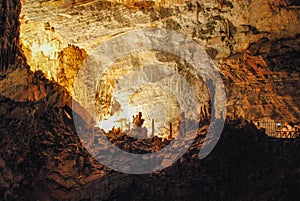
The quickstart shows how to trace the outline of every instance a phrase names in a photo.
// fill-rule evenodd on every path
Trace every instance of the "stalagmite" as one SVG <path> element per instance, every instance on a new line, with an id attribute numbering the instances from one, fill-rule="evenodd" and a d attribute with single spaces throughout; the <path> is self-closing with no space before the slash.
<path id="1" fill-rule="evenodd" d="M 200 6 L 198 2 L 196 2 L 196 20 L 199 21 L 199 6 Z"/>
<path id="2" fill-rule="evenodd" d="M 172 127 L 172 123 L 170 121 L 170 132 L 169 139 L 172 139 L 172 131 L 173 133 Z"/>
<path id="3" fill-rule="evenodd" d="M 151 137 L 154 137 L 155 128 L 154 125 L 154 119 L 152 119 L 152 132 Z"/>

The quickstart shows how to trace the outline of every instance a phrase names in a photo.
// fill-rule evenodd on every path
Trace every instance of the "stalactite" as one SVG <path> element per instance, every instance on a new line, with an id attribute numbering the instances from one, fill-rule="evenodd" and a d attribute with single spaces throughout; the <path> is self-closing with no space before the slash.
<path id="1" fill-rule="evenodd" d="M 197 1 L 196 3 L 196 20 L 199 21 L 199 11 L 200 13 L 199 9 L 200 5 Z"/>

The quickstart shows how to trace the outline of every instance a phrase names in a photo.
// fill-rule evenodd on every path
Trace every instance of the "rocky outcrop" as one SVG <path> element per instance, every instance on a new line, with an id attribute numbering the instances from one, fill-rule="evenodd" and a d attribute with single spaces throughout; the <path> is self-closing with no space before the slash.
<path id="1" fill-rule="evenodd" d="M 58 57 L 60 61 L 59 63 L 58 74 L 58 78 L 57 82 L 63 87 L 69 91 L 72 95 L 74 87 L 74 82 L 78 72 L 80 69 L 84 61 L 87 57 L 85 50 L 81 49 L 80 48 L 73 45 L 68 45 L 68 47 L 64 48 L 60 53 Z"/>
<path id="2" fill-rule="evenodd" d="M 171 166 L 161 171 L 145 175 L 129 175 L 117 173 L 98 163 L 92 158 L 82 145 L 77 135 L 73 122 L 74 117 L 71 112 L 70 102 L 71 98 L 67 91 L 56 83 L 47 79 L 42 71 L 30 72 L 21 53 L 18 49 L 16 59 L 1 55 L 1 61 L 6 70 L 0 80 L 0 197 L 4 200 L 190 200 L 297 200 L 299 190 L 299 167 L 300 161 L 299 154 L 300 144 L 299 139 L 271 139 L 266 136 L 263 131 L 258 130 L 253 124 L 243 120 L 227 121 L 221 139 L 212 153 L 203 160 L 198 161 L 198 152 L 203 142 L 204 133 L 197 138 L 187 153 Z M 264 103 L 256 100 L 250 101 L 253 97 L 260 96 L 259 100 L 265 100 L 264 94 L 271 94 L 269 101 L 281 105 L 293 95 L 283 89 L 297 89 L 299 78 L 296 70 L 291 73 L 283 67 L 280 58 L 296 60 L 296 53 L 289 57 L 289 52 L 297 52 L 297 46 L 293 44 L 294 35 L 285 41 L 279 38 L 275 39 L 270 37 L 263 45 L 251 43 L 249 52 L 219 62 L 227 84 L 233 82 L 234 87 L 228 87 L 228 93 L 232 93 L 243 106 L 248 102 L 259 105 Z M 1 6 L 1 40 L 6 44 L 1 47 L 7 47 L 4 52 L 13 52 L 13 44 L 18 41 L 18 29 L 17 16 L 20 11 L 20 3 L 16 1 L 2 1 Z M 109 133 L 108 137 L 122 148 L 132 139 L 121 135 L 116 137 L 115 133 Z M 278 18 L 281 12 L 287 12 L 286 5 L 281 3 L 271 5 Z M 256 28 L 248 27 L 255 35 L 257 32 L 275 30 L 261 25 Z M 242 1 L 227 1 L 220 9 L 226 9 Z M 177 9 L 162 8 L 164 17 L 170 16 Z M 292 86 L 280 85 L 270 84 L 275 73 L 280 82 Z M 83 122 L 81 129 L 90 135 L 90 127 Z M 137 153 L 141 151 L 139 144 L 134 142 L 130 144 Z M 284 101 L 272 100 L 278 93 L 282 94 Z M 293 109 L 297 112 L 298 103 L 291 100 L 288 104 L 293 104 Z M 196 7 L 191 3 L 190 16 L 194 16 Z M 165 145 L 156 137 L 153 143 L 161 146 Z M 259 112 L 272 112 L 272 109 L 261 108 Z M 167 24 L 173 26 L 178 25 L 169 19 Z M 279 65 L 273 70 L 270 61 Z M 266 7 L 263 1 L 257 9 Z M 137 12 L 137 15 L 143 15 L 147 11 Z M 277 46 L 284 50 L 276 53 Z M 251 115 L 256 111 L 248 110 Z M 216 11 L 221 12 L 217 8 L 221 5 L 217 4 Z M 61 1 L 50 1 L 54 4 Z M 83 4 L 89 1 L 79 1 Z M 112 26 L 117 23 L 113 23 L 106 26 Z M 299 65 L 297 59 L 295 67 Z M 266 17 L 267 13 L 260 15 Z M 289 66 L 294 63 L 290 61 Z M 297 91 L 295 97 L 299 96 Z"/>
<path id="3" fill-rule="evenodd" d="M 255 56 L 261 56 L 267 63 L 270 70 L 275 71 L 285 71 L 289 73 L 299 73 L 299 65 L 300 61 L 298 56 L 300 48 L 300 37 L 299 33 L 294 37 L 289 37 L 278 39 L 273 40 L 267 37 L 265 37 L 254 43 L 250 44 L 249 51 Z"/>
<path id="4" fill-rule="evenodd" d="M 215 150 L 204 160 L 200 161 L 196 158 L 197 152 L 192 148 L 180 161 L 163 171 L 149 175 L 133 176 L 127 176 L 121 180 L 125 182 L 118 182 L 116 190 L 112 192 L 107 200 L 129 200 L 133 199 L 140 200 L 229 200 L 296 200 L 296 194 L 299 188 L 291 186 L 298 184 L 299 172 L 297 169 L 297 162 L 300 157 L 292 156 L 285 158 L 284 153 L 290 153 L 294 148 L 299 149 L 299 141 L 287 142 L 283 143 L 270 140 L 266 136 L 255 129 L 253 125 L 241 122 L 228 122 L 221 138 Z M 287 161 L 294 161 L 293 165 Z"/>
<path id="5" fill-rule="evenodd" d="M 233 118 L 240 117 L 251 120 L 258 120 L 267 117 L 279 122 L 297 122 L 299 119 L 300 110 L 299 87 L 296 87 L 300 84 L 299 73 L 298 71 L 273 70 L 269 68 L 272 65 L 266 62 L 271 60 L 265 60 L 260 56 L 249 53 L 239 54 L 225 60 L 219 60 L 218 65 L 223 76 L 226 88 L 228 99 L 228 115 Z M 269 54 L 264 56 L 269 58 Z M 291 57 L 290 60 L 295 61 Z M 287 54 L 285 57 L 289 57 Z M 282 65 L 281 68 L 285 68 Z M 277 62 L 275 63 L 279 66 Z M 298 66 L 295 62 L 294 64 Z"/>
<path id="6" fill-rule="evenodd" d="M 95 161 L 86 151 L 80 143 L 71 120 L 64 108 L 54 108 L 50 106 L 45 107 L 45 103 L 31 102 L 17 103 L 1 96 L 1 116 L 2 122 L 0 126 L 1 135 L 0 174 L 1 197 L 5 200 L 103 200 L 191 200 L 199 199 L 204 200 L 261 200 L 265 199 L 278 200 L 297 200 L 299 171 L 298 166 L 300 160 L 298 156 L 300 139 L 278 141 L 267 137 L 262 131 L 257 130 L 253 124 L 242 121 L 228 121 L 218 145 L 206 159 L 199 161 L 198 152 L 203 142 L 203 135 L 199 135 L 187 153 L 173 165 L 161 171 L 145 175 L 128 175 L 114 172 Z M 112 141 L 122 146 L 127 145 L 126 139 L 131 141 L 132 139 L 112 134 L 108 134 Z M 132 143 L 133 148 L 139 152 L 140 144 Z M 8 116 L 6 111 L 11 111 Z"/>
<path id="7" fill-rule="evenodd" d="M 58 108 L 43 102 L 34 101 L 16 102 L 1 96 L 0 100 L 1 104 L 1 144 L 0 167 L 1 171 L 0 181 L 1 191 L 0 196 L 5 200 L 27 200 L 46 199 L 47 197 L 51 200 L 59 198 L 67 199 L 69 193 L 62 193 L 67 190 L 71 192 L 88 182 L 89 180 L 99 178 L 102 173 L 93 166 L 93 160 L 89 155 L 81 144 L 70 119 L 66 111 L 63 107 Z M 49 195 L 51 191 L 55 195 Z"/>

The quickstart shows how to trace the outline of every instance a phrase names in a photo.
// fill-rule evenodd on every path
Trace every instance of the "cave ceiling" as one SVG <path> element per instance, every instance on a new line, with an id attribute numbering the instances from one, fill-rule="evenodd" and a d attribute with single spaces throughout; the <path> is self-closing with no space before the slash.
<path id="1" fill-rule="evenodd" d="M 169 0 L 163 4 L 159 1 L 119 1 L 59 0 L 55 1 L 39 0 L 22 0 L 20 36 L 23 50 L 26 56 L 28 63 L 33 71 L 42 70 L 49 79 L 56 81 L 67 89 L 72 94 L 74 78 L 86 58 L 104 41 L 132 30 L 154 27 L 174 30 L 193 38 L 200 45 L 204 46 L 209 54 L 215 61 L 224 79 L 227 89 L 229 113 L 253 119 L 258 119 L 266 116 L 279 119 L 294 120 L 299 119 L 299 92 L 297 88 L 299 81 L 299 74 L 292 69 L 298 69 L 297 51 L 299 51 L 299 9 L 294 9 L 290 1 L 280 0 L 261 1 L 231 0 L 222 5 L 215 1 L 203 0 L 198 4 L 194 1 L 186 2 Z M 243 56 L 232 58 L 235 54 L 242 54 Z M 293 96 L 283 91 L 293 91 Z M 274 68 L 279 66 L 279 72 Z M 160 60 L 157 56 L 153 60 Z M 164 61 L 165 65 L 170 61 Z"/>

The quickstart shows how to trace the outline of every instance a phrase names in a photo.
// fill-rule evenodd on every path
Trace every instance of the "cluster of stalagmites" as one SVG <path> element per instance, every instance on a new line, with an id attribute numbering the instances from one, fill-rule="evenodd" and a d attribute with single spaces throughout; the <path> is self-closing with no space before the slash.
<path id="1" fill-rule="evenodd" d="M 241 119 L 237 120 L 227 120 L 221 139 L 213 152 L 205 159 L 200 161 L 198 157 L 198 153 L 204 141 L 207 127 L 203 127 L 202 133 L 195 140 L 187 152 L 176 163 L 164 170 L 147 175 L 136 176 L 117 173 L 96 162 L 82 146 L 74 128 L 72 121 L 66 114 L 64 107 L 55 108 L 50 105 L 45 108 L 45 103 L 35 101 L 19 103 L 4 97 L 0 97 L 0 116 L 2 120 L 0 127 L 1 138 L 0 167 L 1 171 L 0 184 L 1 189 L 0 196 L 6 199 L 29 200 L 47 198 L 51 200 L 62 199 L 80 200 L 84 198 L 88 198 L 100 200 L 111 199 L 117 200 L 123 198 L 127 200 L 134 198 L 140 200 L 145 196 L 154 197 L 154 200 L 193 199 L 200 198 L 207 201 L 212 196 L 222 200 L 234 199 L 242 200 L 245 191 L 250 196 L 248 200 L 260 200 L 261 196 L 272 197 L 274 192 L 280 192 L 283 198 L 288 198 L 289 194 L 293 195 L 294 191 L 290 188 L 288 195 L 284 189 L 295 182 L 292 178 L 297 175 L 297 164 L 300 158 L 296 156 L 299 149 L 299 139 L 287 140 L 283 143 L 269 139 L 263 132 L 257 130 L 254 125 Z M 151 139 L 137 140 L 120 133 L 109 132 L 105 134 L 112 143 L 122 149 L 136 153 L 154 152 L 169 144 L 167 140 L 163 142 L 157 136 Z M 138 188 L 143 194 L 128 193 Z M 227 185 L 236 187 L 228 189 Z M 12 111 L 8 116 L 7 111 Z M 96 131 L 99 135 L 101 130 Z M 194 182 L 194 186 L 189 185 Z"/>
<path id="2" fill-rule="evenodd" d="M 157 152 L 163 148 L 168 145 L 175 139 L 171 128 L 169 135 L 165 137 L 159 137 L 159 135 L 154 135 L 154 132 L 149 138 L 147 135 L 147 129 L 143 126 L 144 120 L 142 117 L 142 112 L 139 112 L 139 114 L 133 117 L 132 128 L 125 130 L 118 128 L 113 127 L 109 132 L 105 132 L 105 131 L 99 128 L 94 128 L 94 135 L 81 135 L 85 141 L 92 141 L 93 147 L 92 149 L 96 149 L 98 151 L 103 151 L 101 145 L 101 136 L 105 135 L 112 144 L 127 152 L 140 154 L 151 153 Z M 205 138 L 207 128 L 209 124 L 209 118 L 202 113 L 200 122 L 185 118 L 183 113 L 181 119 L 182 126 L 179 130 L 182 135 L 189 134 L 193 134 L 197 133 L 201 138 Z M 182 142 L 182 149 L 185 144 L 184 139 Z M 192 124 L 196 128 L 191 129 Z M 169 126 L 172 126 L 171 122 Z M 92 139 L 88 139 L 89 136 Z M 87 130 L 86 132 L 91 132 Z M 178 149 L 181 147 L 177 147 Z"/>

